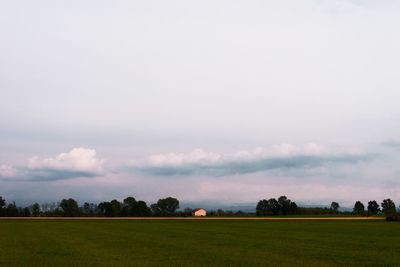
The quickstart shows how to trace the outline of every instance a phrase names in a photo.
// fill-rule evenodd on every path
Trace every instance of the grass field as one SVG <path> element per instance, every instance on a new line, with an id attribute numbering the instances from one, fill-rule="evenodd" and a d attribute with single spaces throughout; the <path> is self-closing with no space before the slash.
<path id="1" fill-rule="evenodd" d="M 2 219 L 0 223 L 0 266 L 7 266 L 335 266 L 339 265 L 370 266 L 400 266 L 400 223 L 392 223 L 379 220 L 204 220 L 62 220 Z"/>

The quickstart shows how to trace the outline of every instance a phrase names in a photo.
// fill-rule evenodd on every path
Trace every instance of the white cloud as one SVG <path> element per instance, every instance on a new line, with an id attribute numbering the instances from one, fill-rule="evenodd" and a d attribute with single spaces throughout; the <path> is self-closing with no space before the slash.
<path id="1" fill-rule="evenodd" d="M 43 181 L 62 180 L 83 177 L 95 177 L 104 175 L 105 173 L 103 166 L 105 161 L 96 157 L 96 151 L 92 149 L 82 148 L 75 148 L 67 153 L 62 153 L 55 157 L 42 159 L 37 156 L 30 158 L 27 166 L 23 166 L 15 167 L 7 165 L 0 165 L 0 177 L 14 181 Z"/>
<path id="2" fill-rule="evenodd" d="M 362 5 L 362 1 L 352 0 L 320 0 L 316 1 L 317 8 L 321 10 L 322 11 L 331 14 L 349 14 L 362 10 L 363 6 Z"/>
<path id="3" fill-rule="evenodd" d="M 338 164 L 355 163 L 370 159 L 372 155 L 358 152 L 358 153 L 340 150 L 332 150 L 313 143 L 309 143 L 301 146 L 297 146 L 289 144 L 282 144 L 273 146 L 268 148 L 258 147 L 252 150 L 242 150 L 234 153 L 226 154 L 221 154 L 212 152 L 208 152 L 201 148 L 196 149 L 189 153 L 172 153 L 152 155 L 142 164 L 137 164 L 134 168 L 139 171 L 153 175 L 162 175 L 166 176 L 177 175 L 199 175 L 221 176 L 239 174 L 252 173 L 261 171 L 272 170 L 307 168 L 311 169 L 317 167 L 327 164 Z"/>
<path id="4" fill-rule="evenodd" d="M 173 166 L 177 166 L 187 164 L 213 164 L 218 162 L 222 159 L 222 155 L 216 153 L 208 152 L 203 149 L 199 148 L 194 150 L 188 154 L 180 153 L 157 154 L 149 157 L 148 160 L 149 165 L 154 166 L 166 166 L 164 165 Z"/>
<path id="5" fill-rule="evenodd" d="M 242 161 L 251 160 L 275 156 L 302 155 L 315 155 L 323 153 L 327 151 L 321 146 L 314 143 L 309 143 L 302 146 L 297 146 L 284 143 L 285 144 L 275 145 L 269 148 L 260 147 L 250 150 L 243 150 L 229 154 L 220 154 L 206 151 L 202 148 L 198 148 L 188 153 L 172 153 L 152 155 L 148 157 L 147 162 L 149 166 L 178 166 L 190 164 L 207 165 L 217 164 L 228 161 Z"/>
<path id="6" fill-rule="evenodd" d="M 222 154 L 206 151 L 202 148 L 198 148 L 188 153 L 176 153 L 158 154 L 149 156 L 146 163 L 150 166 L 178 166 L 190 164 L 207 165 L 217 164 L 228 161 L 242 161 L 259 159 L 271 157 L 291 156 L 300 155 L 321 155 L 326 154 L 330 151 L 322 146 L 314 143 L 310 143 L 300 146 L 284 143 L 283 144 L 275 145 L 268 148 L 260 147 L 250 150 L 241 150 L 237 152 L 229 154 Z"/>
<path id="7" fill-rule="evenodd" d="M 33 170 L 44 169 L 48 170 L 71 171 L 101 173 L 103 169 L 102 167 L 104 160 L 96 158 L 96 150 L 84 148 L 73 148 L 70 152 L 66 153 L 62 153 L 54 158 L 50 158 L 42 159 L 36 156 L 30 159 L 28 167 Z"/>

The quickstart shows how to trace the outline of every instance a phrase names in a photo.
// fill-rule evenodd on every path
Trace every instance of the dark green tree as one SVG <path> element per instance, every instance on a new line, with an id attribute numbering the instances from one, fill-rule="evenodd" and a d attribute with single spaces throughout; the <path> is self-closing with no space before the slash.
<path id="1" fill-rule="evenodd" d="M 278 200 L 280 211 L 279 213 L 282 215 L 287 215 L 290 207 L 290 200 L 285 196 L 280 196 L 278 199 Z"/>
<path id="2" fill-rule="evenodd" d="M 362 202 L 358 201 L 356 201 L 353 209 L 353 213 L 357 215 L 364 215 L 365 213 L 365 208 Z"/>
<path id="3" fill-rule="evenodd" d="M 100 215 L 108 217 L 112 217 L 113 215 L 113 211 L 110 202 L 101 202 L 98 206 L 99 211 L 99 215 Z"/>
<path id="4" fill-rule="evenodd" d="M 17 217 L 19 214 L 18 208 L 17 207 L 14 201 L 13 203 L 9 203 L 6 208 L 6 216 L 13 217 Z"/>
<path id="5" fill-rule="evenodd" d="M 133 197 L 128 197 L 123 200 L 123 204 L 127 206 L 132 207 L 137 203 L 136 199 Z"/>
<path id="6" fill-rule="evenodd" d="M 0 195 L 0 216 L 4 216 L 5 215 L 5 211 L 6 203 L 5 199 L 3 199 Z"/>
<path id="7" fill-rule="evenodd" d="M 189 208 L 185 208 L 183 212 L 183 216 L 187 217 L 192 215 L 192 213 L 193 209 L 188 207 Z M 215 214 L 215 211 L 211 211 L 210 214 L 211 216 L 211 213 Z"/>
<path id="8" fill-rule="evenodd" d="M 269 209 L 268 201 L 265 199 L 258 201 L 256 208 L 256 214 L 257 216 L 261 216 L 272 215 L 272 213 Z"/>
<path id="9" fill-rule="evenodd" d="M 91 212 L 90 208 L 90 204 L 87 202 L 85 202 L 82 207 L 82 214 L 86 215 L 90 215 Z"/>
<path id="10" fill-rule="evenodd" d="M 117 200 L 115 199 L 110 202 L 112 213 L 112 215 L 113 217 L 120 216 L 122 211 L 122 204 Z"/>
<path id="11" fill-rule="evenodd" d="M 376 215 L 380 212 L 380 208 L 378 203 L 374 200 L 368 202 L 368 208 L 367 206 L 368 214 L 371 215 Z"/>
<path id="12" fill-rule="evenodd" d="M 295 202 L 291 202 L 290 205 L 290 214 L 298 214 L 298 207 L 296 203 Z"/>
<path id="13" fill-rule="evenodd" d="M 81 213 L 84 215 L 89 216 L 93 216 L 96 212 L 97 207 L 96 204 L 92 203 L 85 202 L 81 208 Z"/>
<path id="14" fill-rule="evenodd" d="M 142 217 L 149 216 L 151 214 L 151 210 L 150 209 L 147 205 L 146 202 L 139 200 L 136 204 L 134 208 L 133 215 L 133 216 Z"/>
<path id="15" fill-rule="evenodd" d="M 225 212 L 221 209 L 218 209 L 216 213 L 217 216 L 224 216 Z"/>
<path id="16" fill-rule="evenodd" d="M 160 215 L 160 209 L 156 203 L 152 204 L 150 206 L 151 212 L 154 213 L 152 214 L 156 216 Z"/>
<path id="17" fill-rule="evenodd" d="M 257 205 L 256 208 L 256 215 L 260 216 L 273 215 L 282 215 L 297 214 L 298 210 L 297 204 L 289 199 L 285 196 L 280 196 L 277 201 L 274 197 L 268 200 L 260 200 Z"/>
<path id="18" fill-rule="evenodd" d="M 158 200 L 157 205 L 162 215 L 170 215 L 174 214 L 179 207 L 179 203 L 178 199 L 171 197 L 167 197 L 167 198 Z"/>
<path id="19" fill-rule="evenodd" d="M 330 209 L 333 214 L 337 214 L 340 207 L 339 203 L 335 202 L 332 202 L 330 206 Z"/>
<path id="20" fill-rule="evenodd" d="M 32 215 L 35 216 L 39 216 L 40 212 L 40 205 L 38 203 L 34 203 L 31 208 L 32 212 Z"/>
<path id="21" fill-rule="evenodd" d="M 290 200 L 288 202 L 288 200 L 284 195 L 277 200 L 275 198 L 271 198 L 267 200 L 264 199 L 259 201 L 256 207 L 256 214 L 259 216 L 263 216 L 285 214 L 289 212 L 291 207 Z"/>
<path id="22" fill-rule="evenodd" d="M 134 216 L 134 213 L 135 207 L 137 204 L 137 202 L 135 198 L 133 197 L 128 197 L 123 200 L 122 215 L 125 216 Z"/>
<path id="23" fill-rule="evenodd" d="M 390 199 L 384 199 L 382 203 L 381 204 L 382 208 L 382 212 L 386 215 L 396 214 L 396 207 L 394 202 Z"/>
<path id="24" fill-rule="evenodd" d="M 292 214 L 296 214 L 297 210 L 297 206 L 295 202 L 293 202 L 285 196 L 282 196 L 278 198 L 279 208 L 279 214 L 285 215 Z"/>
<path id="25" fill-rule="evenodd" d="M 62 200 L 59 205 L 63 212 L 63 215 L 66 216 L 78 216 L 79 214 L 79 209 L 77 201 L 71 198 L 67 199 L 62 199 Z"/>
<path id="26" fill-rule="evenodd" d="M 280 214 L 280 207 L 279 202 L 274 198 L 272 198 L 268 200 L 268 202 L 269 208 L 273 215 L 277 215 Z"/>
<path id="27" fill-rule="evenodd" d="M 2 198 L 2 196 L 0 196 L 0 209 L 4 208 L 6 206 L 6 202 L 5 199 Z"/>
<path id="28" fill-rule="evenodd" d="M 30 217 L 31 215 L 30 209 L 27 207 L 26 206 L 23 210 L 23 216 L 26 217 Z"/>

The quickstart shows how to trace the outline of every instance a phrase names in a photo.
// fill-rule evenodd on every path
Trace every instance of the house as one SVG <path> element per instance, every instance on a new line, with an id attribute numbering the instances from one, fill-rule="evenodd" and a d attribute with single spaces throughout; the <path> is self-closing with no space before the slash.
<path id="1" fill-rule="evenodd" d="M 196 208 L 198 209 L 194 209 L 192 212 L 192 216 L 200 217 L 202 216 L 206 216 L 206 210 L 202 208 Z"/>

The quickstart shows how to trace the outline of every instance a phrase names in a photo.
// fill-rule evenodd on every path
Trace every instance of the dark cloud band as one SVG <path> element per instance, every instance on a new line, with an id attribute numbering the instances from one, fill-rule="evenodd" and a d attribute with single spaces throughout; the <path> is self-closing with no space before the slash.
<path id="1" fill-rule="evenodd" d="M 265 158 L 252 160 L 228 161 L 212 164 L 192 164 L 173 165 L 136 167 L 135 170 L 149 175 L 168 176 L 197 175 L 222 176 L 241 174 L 253 173 L 262 171 L 275 170 L 296 169 L 300 168 L 302 169 L 313 168 L 324 165 L 331 164 L 353 164 L 370 160 L 378 155 L 367 154 L 369 155 L 342 155 L 320 156 L 301 155 L 285 157 Z"/>

